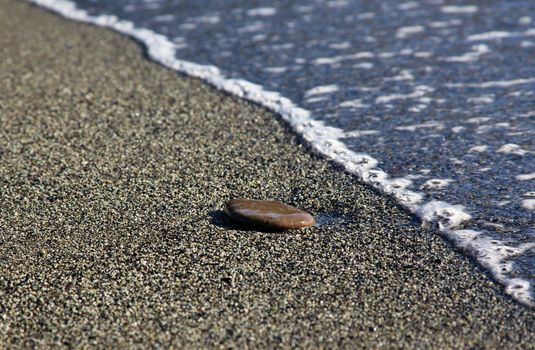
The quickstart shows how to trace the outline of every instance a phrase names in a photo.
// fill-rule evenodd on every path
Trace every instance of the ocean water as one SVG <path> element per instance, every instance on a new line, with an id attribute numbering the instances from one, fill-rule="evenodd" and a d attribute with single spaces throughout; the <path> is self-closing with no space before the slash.
<path id="1" fill-rule="evenodd" d="M 398 202 L 417 215 L 432 232 L 439 231 L 488 270 L 513 298 L 527 305 L 535 306 L 535 0 L 422 0 L 418 1 L 322 0 L 311 1 L 180 0 L 30 0 L 69 18 L 110 28 L 133 37 L 144 44 L 150 57 L 163 65 L 202 79 L 221 89 L 265 106 L 278 113 L 319 153 L 338 162 L 365 182 L 396 198 Z"/>

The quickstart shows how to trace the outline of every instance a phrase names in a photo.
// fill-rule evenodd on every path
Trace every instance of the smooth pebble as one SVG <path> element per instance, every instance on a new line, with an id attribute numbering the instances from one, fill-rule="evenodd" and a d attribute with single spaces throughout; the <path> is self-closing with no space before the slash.
<path id="1" fill-rule="evenodd" d="M 316 222 L 314 218 L 308 213 L 291 206 L 275 201 L 240 199 L 233 199 L 226 204 L 224 210 L 228 215 L 234 219 L 247 224 L 255 225 L 275 229 L 298 229 L 313 226 Z"/>

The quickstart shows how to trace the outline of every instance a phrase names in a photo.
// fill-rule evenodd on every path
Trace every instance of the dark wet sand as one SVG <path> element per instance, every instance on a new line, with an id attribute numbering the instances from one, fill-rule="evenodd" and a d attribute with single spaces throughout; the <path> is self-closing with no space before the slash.
<path id="1" fill-rule="evenodd" d="M 197 80 L 183 77 L 146 60 L 137 44 L 118 34 L 65 20 L 19 1 L 0 0 L 0 348 L 94 347 L 253 348 L 295 347 L 306 348 L 532 348 L 535 343 L 535 312 L 510 300 L 490 278 L 437 234 L 420 229 L 415 221 L 392 201 L 367 188 L 320 158 L 310 154 L 277 118 L 265 110 L 219 92 Z M 219 209 L 233 196 L 280 200 L 317 214 L 324 225 L 298 232 L 254 232 L 230 223 Z"/>

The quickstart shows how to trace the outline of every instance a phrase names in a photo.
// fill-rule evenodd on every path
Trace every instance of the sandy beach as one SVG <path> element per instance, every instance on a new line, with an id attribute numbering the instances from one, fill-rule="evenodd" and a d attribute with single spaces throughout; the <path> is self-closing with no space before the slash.
<path id="1" fill-rule="evenodd" d="M 417 220 L 390 199 L 365 186 L 329 162 L 311 153 L 277 116 L 264 109 L 218 91 L 200 81 L 182 76 L 147 60 L 139 44 L 116 33 L 64 19 L 21 1 L 0 0 L 0 333 L 0 348 L 381 348 L 530 349 L 535 343 L 535 312 L 511 300 L 487 274 L 435 232 L 423 230 Z M 304 231 L 258 232 L 233 223 L 221 211 L 225 202 L 234 197 L 280 200 L 315 214 L 320 224 Z"/>

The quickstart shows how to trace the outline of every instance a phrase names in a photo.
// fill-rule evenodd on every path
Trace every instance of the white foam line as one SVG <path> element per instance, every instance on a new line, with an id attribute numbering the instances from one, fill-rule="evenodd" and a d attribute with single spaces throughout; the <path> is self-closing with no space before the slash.
<path id="1" fill-rule="evenodd" d="M 275 15 L 277 11 L 275 8 L 269 7 L 264 7 L 262 8 L 258 8 L 252 9 L 247 11 L 247 15 L 250 16 L 271 16 Z"/>
<path id="2" fill-rule="evenodd" d="M 408 94 L 395 94 L 377 97 L 375 100 L 376 103 L 388 103 L 392 101 L 397 100 L 411 99 L 425 96 L 426 94 L 434 91 L 434 89 L 428 86 L 422 85 L 418 85 L 420 86 L 416 86 L 413 92 Z"/>
<path id="3" fill-rule="evenodd" d="M 474 88 L 483 88 L 504 87 L 508 87 L 532 83 L 535 83 L 535 78 L 530 78 L 528 79 L 519 79 L 504 81 L 491 81 L 479 83 L 451 83 L 445 84 L 446 87 L 455 88 L 471 87 Z"/>
<path id="4" fill-rule="evenodd" d="M 374 58 L 375 56 L 376 55 L 370 52 L 357 52 L 359 53 L 329 57 L 323 57 L 317 58 L 312 62 L 316 65 L 330 65 L 349 60 L 357 60 L 361 59 Z"/>
<path id="5" fill-rule="evenodd" d="M 401 39 L 405 38 L 411 35 L 423 32 L 426 29 L 422 26 L 420 25 L 416 25 L 414 26 L 409 26 L 398 28 L 397 32 L 396 33 L 396 38 Z"/>
<path id="6" fill-rule="evenodd" d="M 478 11 L 478 7 L 474 5 L 468 5 L 464 6 L 442 6 L 440 10 L 444 13 L 451 14 L 470 14 L 475 13 Z"/>
<path id="7" fill-rule="evenodd" d="M 445 57 L 441 60 L 443 60 L 447 62 L 458 62 L 462 63 L 471 62 L 478 60 L 478 58 L 486 54 L 491 52 L 491 51 L 487 45 L 481 44 L 479 45 L 475 45 L 472 47 L 473 51 L 464 54 L 459 56 Z"/>
<path id="8" fill-rule="evenodd" d="M 483 41 L 496 40 L 508 38 L 512 38 L 528 36 L 535 36 L 535 28 L 527 30 L 523 32 L 514 32 L 498 31 L 494 31 L 477 34 L 470 35 L 467 37 L 467 41 Z"/>
<path id="9" fill-rule="evenodd" d="M 517 175 L 516 178 L 517 180 L 524 181 L 535 180 L 535 172 L 530 174 L 525 174 Z"/>
<path id="10" fill-rule="evenodd" d="M 477 252 L 476 258 L 482 266 L 488 269 L 496 280 L 506 286 L 505 292 L 517 300 L 529 306 L 535 307 L 535 303 L 533 299 L 530 295 L 530 283 L 526 280 L 519 278 L 512 278 L 507 276 L 513 269 L 513 265 L 509 259 L 522 254 L 529 250 L 535 250 L 535 243 L 526 243 L 516 246 L 509 246 L 504 243 L 482 235 L 481 232 L 470 230 L 444 230 L 443 232 L 460 248 Z"/>
<path id="11" fill-rule="evenodd" d="M 308 97 L 320 94 L 326 94 L 335 92 L 339 91 L 339 87 L 335 84 L 330 84 L 332 85 L 324 85 L 315 87 L 305 92 L 305 97 Z"/>
<path id="12" fill-rule="evenodd" d="M 367 154 L 351 151 L 341 140 L 346 134 L 342 129 L 326 126 L 323 122 L 313 119 L 309 111 L 299 107 L 290 100 L 276 92 L 264 90 L 262 86 L 244 80 L 226 78 L 217 67 L 175 59 L 175 44 L 163 36 L 148 29 L 135 27 L 132 22 L 121 20 L 112 15 L 91 16 L 85 10 L 77 8 L 73 2 L 66 0 L 29 0 L 34 3 L 47 8 L 71 19 L 94 24 L 112 29 L 137 39 L 146 45 L 149 56 L 155 61 L 172 69 L 203 80 L 220 89 L 264 106 L 279 114 L 319 153 L 343 165 L 347 171 L 358 176 L 363 181 L 382 191 L 395 197 L 399 203 L 420 217 L 424 223 L 436 223 L 442 233 L 453 239 L 461 248 L 470 244 L 457 229 L 472 218 L 461 205 L 454 205 L 440 201 L 431 201 L 423 204 L 423 194 L 406 189 L 413 183 L 409 178 L 389 178 L 388 174 L 377 168 L 378 161 Z M 480 259 L 481 252 L 475 244 L 473 249 L 481 264 L 488 266 L 497 280 L 506 286 L 506 292 L 524 304 L 535 306 L 528 292 L 530 286 L 528 281 L 506 278 L 504 274 L 496 273 L 495 268 L 486 259 Z M 510 255 L 505 254 L 491 257 L 496 261 L 505 261 Z M 522 289 L 514 287 L 521 285 Z"/>

